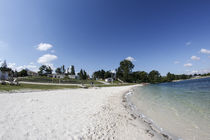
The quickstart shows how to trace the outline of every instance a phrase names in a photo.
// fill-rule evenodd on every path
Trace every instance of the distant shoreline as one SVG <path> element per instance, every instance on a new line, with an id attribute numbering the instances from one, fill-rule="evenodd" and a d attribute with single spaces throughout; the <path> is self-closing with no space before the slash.
<path id="1" fill-rule="evenodd" d="M 210 76 L 198 76 L 200 77 L 195 77 L 188 79 L 173 80 L 172 82 L 178 82 L 182 81 L 189 80 L 199 79 L 210 78 Z"/>

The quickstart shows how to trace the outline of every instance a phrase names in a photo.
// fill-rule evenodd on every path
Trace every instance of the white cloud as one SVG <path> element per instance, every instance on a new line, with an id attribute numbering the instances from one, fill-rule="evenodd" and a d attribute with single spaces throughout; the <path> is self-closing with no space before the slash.
<path id="1" fill-rule="evenodd" d="M 116 73 L 116 70 L 111 70 L 111 73 Z"/>
<path id="2" fill-rule="evenodd" d="M 26 68 L 30 70 L 38 72 L 36 71 L 38 71 L 38 67 L 36 65 L 29 63 L 31 64 L 27 65 L 17 66 L 16 63 L 8 63 L 8 67 L 14 70 L 21 71 L 22 69 L 26 69 Z"/>
<path id="3" fill-rule="evenodd" d="M 189 41 L 189 42 L 184 43 L 186 44 L 184 45 L 189 46 L 193 43 Z"/>
<path id="4" fill-rule="evenodd" d="M 191 59 L 194 60 L 200 60 L 200 57 L 194 56 L 192 56 Z"/>
<path id="5" fill-rule="evenodd" d="M 203 48 L 199 51 L 202 53 L 206 54 L 210 54 L 210 50 L 204 49 Z"/>
<path id="6" fill-rule="evenodd" d="M 16 67 L 16 63 L 8 63 L 8 67 L 12 69 L 15 69 Z"/>
<path id="7" fill-rule="evenodd" d="M 30 64 L 26 66 L 28 69 L 32 70 L 37 68 L 37 66 L 35 65 Z"/>
<path id="8" fill-rule="evenodd" d="M 45 43 L 40 43 L 37 47 L 38 50 L 41 51 L 46 51 L 52 48 L 53 46 L 51 44 Z"/>
<path id="9" fill-rule="evenodd" d="M 52 61 L 56 60 L 58 57 L 56 55 L 46 54 L 44 55 L 39 58 L 38 57 L 37 63 L 45 65 L 50 65 Z"/>
<path id="10" fill-rule="evenodd" d="M 192 64 L 191 63 L 187 63 L 183 65 L 186 67 L 192 67 Z"/>
<path id="11" fill-rule="evenodd" d="M 181 62 L 177 61 L 174 61 L 174 64 L 179 64 Z"/>
<path id="12" fill-rule="evenodd" d="M 132 61 L 130 62 L 136 61 L 133 57 L 130 56 L 125 59 L 125 60 Z"/>

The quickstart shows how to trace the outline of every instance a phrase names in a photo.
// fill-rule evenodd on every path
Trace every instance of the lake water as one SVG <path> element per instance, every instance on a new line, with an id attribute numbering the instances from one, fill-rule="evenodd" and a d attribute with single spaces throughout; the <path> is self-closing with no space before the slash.
<path id="1" fill-rule="evenodd" d="M 210 140 L 210 78 L 205 78 L 203 79 L 187 80 L 178 82 L 164 83 L 160 84 L 150 85 L 139 87 L 134 89 L 134 94 L 130 97 L 130 101 L 138 108 L 138 110 L 148 118 L 150 118 L 157 126 L 170 133 L 182 139 L 187 140 Z"/>

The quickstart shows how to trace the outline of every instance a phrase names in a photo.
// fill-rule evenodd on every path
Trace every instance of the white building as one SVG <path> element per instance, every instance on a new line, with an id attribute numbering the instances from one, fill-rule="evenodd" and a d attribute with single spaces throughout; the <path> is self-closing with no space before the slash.
<path id="1" fill-rule="evenodd" d="M 52 74 L 53 79 L 54 78 L 58 78 L 62 79 L 66 77 L 65 76 L 64 74 Z"/>
<path id="2" fill-rule="evenodd" d="M 111 82 L 109 83 L 113 82 L 113 78 L 108 78 L 104 80 L 106 81 L 104 82 Z"/>
<path id="3" fill-rule="evenodd" d="M 71 79 L 76 79 L 76 75 L 69 75 L 67 76 Z"/>
<path id="4" fill-rule="evenodd" d="M 9 78 L 9 73 L 8 72 L 4 72 L 0 71 L 0 80 L 8 80 Z"/>
<path id="5" fill-rule="evenodd" d="M 38 76 L 38 73 L 34 72 L 30 70 L 26 69 L 28 76 Z"/>

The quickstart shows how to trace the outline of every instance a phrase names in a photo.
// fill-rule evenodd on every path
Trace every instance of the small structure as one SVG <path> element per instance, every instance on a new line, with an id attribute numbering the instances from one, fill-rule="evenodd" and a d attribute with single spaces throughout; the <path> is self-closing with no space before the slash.
<path id="1" fill-rule="evenodd" d="M 67 76 L 71 79 L 76 79 L 77 78 L 76 75 L 69 75 Z"/>
<path id="2" fill-rule="evenodd" d="M 30 70 L 26 69 L 28 77 L 29 76 L 38 76 L 38 73 L 34 72 Z"/>
<path id="3" fill-rule="evenodd" d="M 8 80 L 9 78 L 9 73 L 8 72 L 4 72 L 0 71 L 0 80 Z"/>
<path id="4" fill-rule="evenodd" d="M 113 78 L 107 78 L 106 77 L 105 82 L 109 82 L 110 83 L 114 81 Z"/>
<path id="5" fill-rule="evenodd" d="M 63 74 L 52 74 L 53 79 L 54 78 L 58 78 L 61 79 L 65 78 L 65 75 Z"/>

